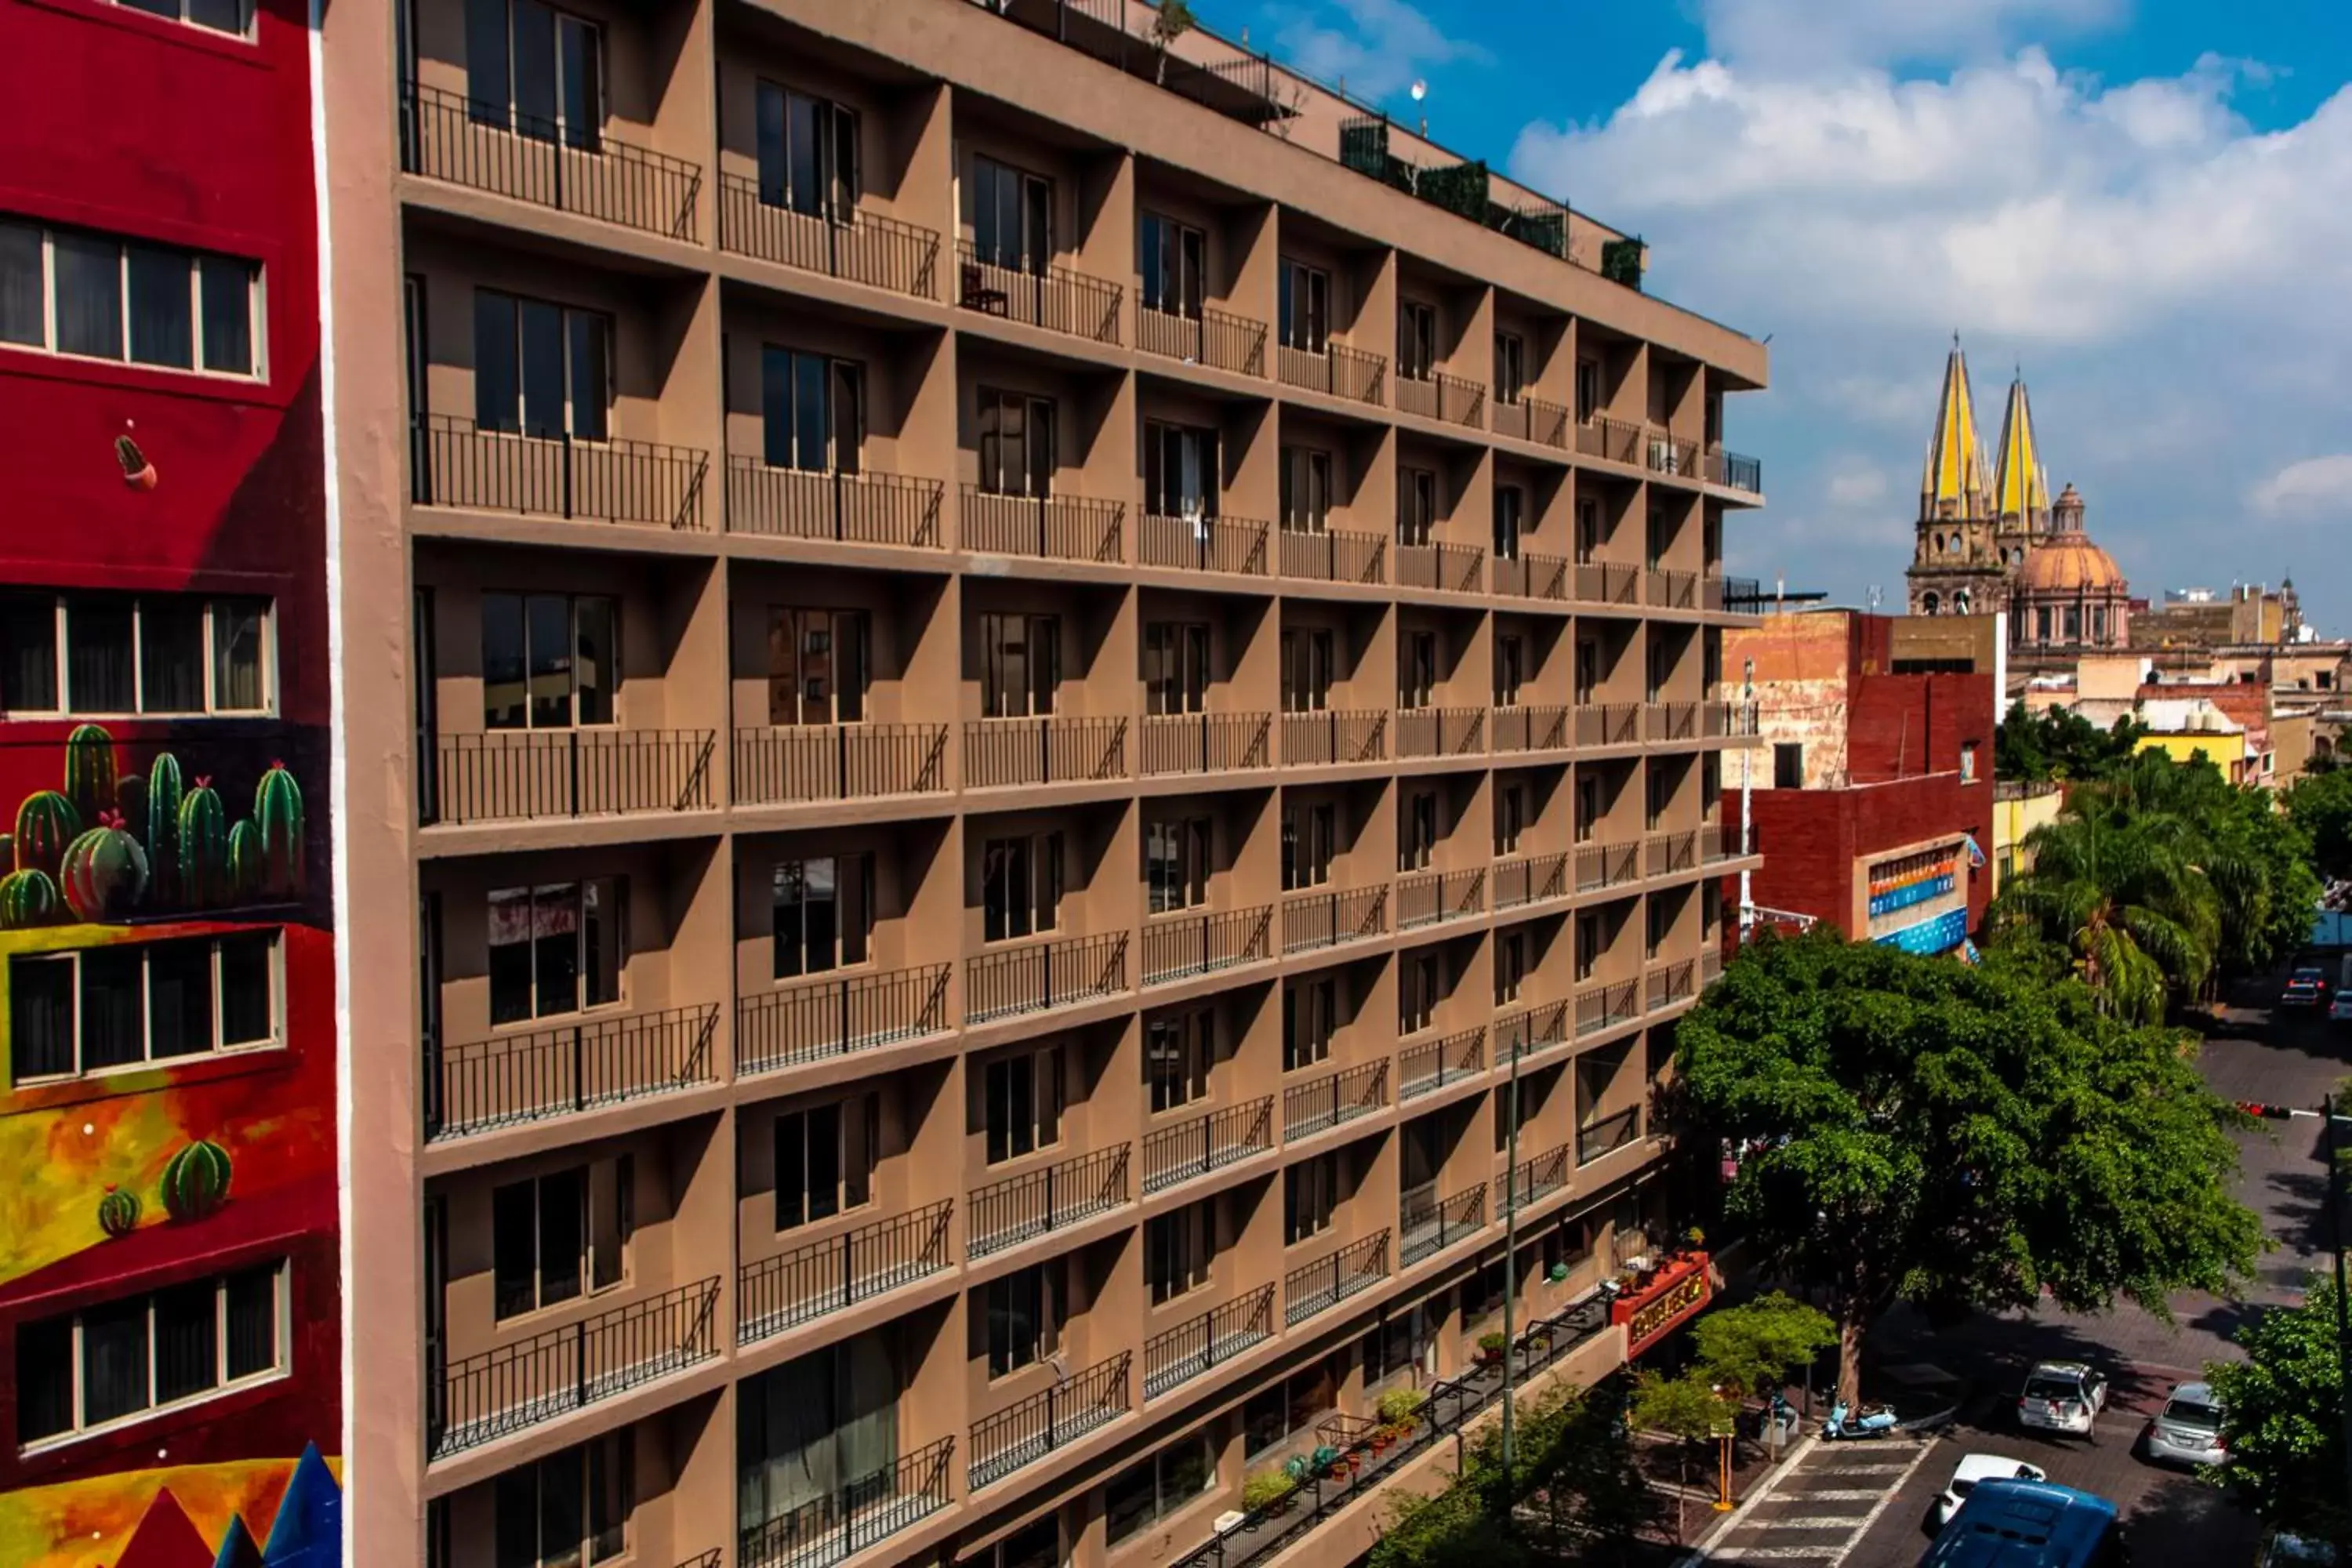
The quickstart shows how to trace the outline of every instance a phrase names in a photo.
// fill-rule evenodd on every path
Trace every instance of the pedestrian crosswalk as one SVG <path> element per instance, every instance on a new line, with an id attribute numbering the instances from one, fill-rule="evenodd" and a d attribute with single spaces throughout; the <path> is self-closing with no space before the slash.
<path id="1" fill-rule="evenodd" d="M 1925 1458 L 1931 1445 L 1927 1440 L 1887 1438 L 1865 1443 L 1827 1444 L 1812 1438 L 1731 1517 L 1720 1532 L 1688 1561 L 1694 1564 L 1786 1563 L 1808 1568 L 1837 1568 Z"/>

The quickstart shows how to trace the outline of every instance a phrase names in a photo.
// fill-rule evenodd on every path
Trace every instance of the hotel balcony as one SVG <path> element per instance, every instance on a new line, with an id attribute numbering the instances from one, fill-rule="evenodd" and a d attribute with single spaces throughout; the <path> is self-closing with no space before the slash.
<path id="1" fill-rule="evenodd" d="M 1575 447 L 1579 455 L 1629 466 L 1641 466 L 1644 458 L 1644 428 L 1641 426 L 1599 414 L 1577 425 Z"/>
<path id="2" fill-rule="evenodd" d="M 718 1073 L 716 1037 L 719 1007 L 711 1004 L 650 1012 L 583 1016 L 555 1026 L 446 1045 L 428 1037 L 425 1047 L 425 1128 L 430 1142 L 571 1115 L 716 1082 Z"/>
<path id="3" fill-rule="evenodd" d="M 1400 760 L 1444 758 L 1481 754 L 1486 750 L 1486 728 L 1489 711 L 1484 708 L 1428 707 L 1399 709 L 1395 715 L 1397 735 L 1396 752 Z"/>
<path id="4" fill-rule="evenodd" d="M 1045 1012 L 1120 994 L 1129 990 L 1129 935 L 1123 931 L 1101 935 L 1060 937 L 971 954 L 965 961 L 966 1025 L 976 1025 L 1004 1017 Z"/>
<path id="5" fill-rule="evenodd" d="M 1400 544 L 1395 548 L 1395 585 L 1406 588 L 1471 594 L 1486 590 L 1486 552 L 1482 547 L 1434 542 L 1427 544 Z"/>
<path id="6" fill-rule="evenodd" d="M 1580 846 L 1576 852 L 1576 889 L 1580 893 L 1628 885 L 1641 879 L 1642 845 L 1639 840 L 1614 844 L 1588 844 Z"/>
<path id="7" fill-rule="evenodd" d="M 1520 908 L 1569 896 L 1569 856 L 1564 853 L 1518 858 L 1499 861 L 1493 867 L 1494 907 L 1498 911 Z"/>
<path id="8" fill-rule="evenodd" d="M 954 1503 L 953 1436 L 943 1437 L 899 1458 L 882 1470 L 861 1477 L 786 1513 L 740 1530 L 734 1560 L 739 1568 L 830 1568 L 908 1529 Z M 678 1568 L 719 1568 L 720 1551 L 715 1547 L 702 1556 L 680 1564 Z"/>
<path id="9" fill-rule="evenodd" d="M 1537 553 L 1527 553 L 1509 557 L 1496 555 L 1490 566 L 1490 591 L 1496 595 L 1554 602 L 1564 602 L 1570 597 L 1570 563 L 1564 557 Z"/>
<path id="10" fill-rule="evenodd" d="M 1682 960 L 1651 967 L 1646 973 L 1645 986 L 1648 1010 L 1655 1012 L 1691 999 L 1696 994 L 1696 967 L 1694 960 Z"/>
<path id="11" fill-rule="evenodd" d="M 1489 715 L 1492 752 L 1498 755 L 1563 749 L 1568 745 L 1570 710 L 1563 706 L 1528 707 L 1496 707 Z"/>
<path id="12" fill-rule="evenodd" d="M 1571 1176 L 1573 1150 L 1564 1143 L 1523 1161 L 1504 1175 L 1496 1178 L 1494 1185 L 1494 1213 L 1499 1220 L 1515 1206 L 1522 1209 L 1566 1188 Z"/>
<path id="13" fill-rule="evenodd" d="M 742 1266 L 738 1270 L 737 1308 L 739 1342 L 750 1344 L 939 1273 L 951 1266 L 952 1201 L 944 1199 L 912 1212 L 871 1222 Z"/>
<path id="14" fill-rule="evenodd" d="M 967 1476 L 971 1490 L 980 1490 L 1129 1413 L 1134 1408 L 1130 1352 L 1123 1351 L 971 1424 Z"/>
<path id="15" fill-rule="evenodd" d="M 956 303 L 967 310 L 1111 347 L 1120 343 L 1123 290 L 1119 285 L 1054 264 L 1027 268 L 1003 265 L 970 241 L 959 241 Z"/>
<path id="16" fill-rule="evenodd" d="M 1132 1202 L 1130 1177 L 1132 1145 L 1120 1143 L 976 1188 L 968 1195 L 966 1254 L 974 1260 L 1061 1230 Z"/>
<path id="17" fill-rule="evenodd" d="M 1273 763 L 1272 713 L 1194 713 L 1147 715 L 1139 721 L 1138 742 L 1139 774 L 1147 777 L 1188 774 L 1211 775 L 1269 768 Z"/>
<path id="18" fill-rule="evenodd" d="M 1537 1005 L 1499 1015 L 1493 1026 L 1496 1058 L 1499 1064 L 1516 1058 L 1525 1062 L 1567 1044 L 1570 1040 L 1569 1003 L 1556 1002 Z"/>
<path id="19" fill-rule="evenodd" d="M 1396 383 L 1396 405 L 1399 412 L 1475 429 L 1486 426 L 1486 388 L 1481 384 L 1433 371 L 1421 376 L 1400 374 Z"/>
<path id="20" fill-rule="evenodd" d="M 1638 1020 L 1643 1015 L 1642 982 L 1633 980 L 1580 986 L 1575 998 L 1575 1031 L 1579 1037 L 1600 1032 Z"/>
<path id="21" fill-rule="evenodd" d="M 1281 763 L 1286 766 L 1341 765 L 1388 761 L 1391 712 L 1385 710 L 1287 711 L 1282 715 Z"/>
<path id="22" fill-rule="evenodd" d="M 1283 951 L 1286 955 L 1330 947 L 1388 934 L 1390 886 L 1384 882 L 1377 886 L 1347 890 L 1314 889 L 1286 894 L 1283 900 Z"/>
<path id="23" fill-rule="evenodd" d="M 947 724 L 871 724 L 858 723 L 738 728 L 734 733 L 733 796 L 738 805 L 793 805 L 941 794 L 949 788 Z"/>
<path id="24" fill-rule="evenodd" d="M 1496 434 L 1565 451 L 1570 447 L 1570 411 L 1562 405 L 1527 395 L 1506 401 L 1498 392 L 1493 403 L 1489 427 Z"/>
<path id="25" fill-rule="evenodd" d="M 1389 541 L 1386 535 L 1352 531 L 1284 527 L 1277 531 L 1279 572 L 1284 578 L 1302 581 L 1369 585 L 1387 582 Z"/>
<path id="26" fill-rule="evenodd" d="M 1290 1142 L 1385 1110 L 1388 1104 L 1389 1062 L 1381 1060 L 1285 1087 L 1283 1100 L 1284 1142 Z"/>
<path id="27" fill-rule="evenodd" d="M 1486 1070 L 1486 1050 L 1487 1029 L 1482 1025 L 1436 1040 L 1408 1046 L 1400 1051 L 1398 1058 L 1399 1099 L 1401 1102 L 1435 1091 L 1450 1084 L 1481 1077 Z"/>
<path id="28" fill-rule="evenodd" d="M 612 136 L 602 129 L 568 125 L 414 81 L 400 83 L 400 149 L 403 172 L 691 244 L 700 241 L 697 215 L 703 176 L 702 166 Z"/>
<path id="29" fill-rule="evenodd" d="M 974 719 L 963 722 L 963 781 L 966 788 L 997 788 L 1122 780 L 1129 777 L 1129 719 L 1118 716 Z"/>
<path id="30" fill-rule="evenodd" d="M 944 486 L 940 480 L 885 472 L 812 470 L 774 466 L 756 458 L 730 454 L 727 467 L 726 523 L 729 532 L 766 538 L 830 542 L 939 551 L 946 547 L 941 518 Z"/>
<path id="31" fill-rule="evenodd" d="M 951 966 L 943 963 L 888 971 L 844 971 L 741 995 L 737 1004 L 735 1048 L 737 1074 L 750 1076 L 940 1034 L 950 1026 L 947 999 Z"/>
<path id="32" fill-rule="evenodd" d="M 1390 1277 L 1389 1247 L 1391 1233 L 1384 1229 L 1288 1272 L 1284 1282 L 1285 1324 L 1292 1328 L 1356 1295 L 1381 1284 Z"/>
<path id="33" fill-rule="evenodd" d="M 971 552 L 1116 565 L 1125 560 L 1125 502 L 1057 494 L 1028 495 L 998 493 L 967 482 L 961 492 L 961 545 Z"/>
<path id="34" fill-rule="evenodd" d="M 1256 378 L 1265 375 L 1265 351 L 1269 331 L 1265 322 L 1204 305 L 1178 312 L 1139 304 L 1137 345 L 1143 353 Z"/>
<path id="35" fill-rule="evenodd" d="M 1272 956 L 1273 905 L 1220 913 L 1181 913 L 1149 917 L 1141 931 L 1142 983 L 1146 987 L 1163 984 L 1242 964 L 1265 961 Z"/>
<path id="36" fill-rule="evenodd" d="M 1232 1164 L 1274 1150 L 1273 1098 L 1268 1096 L 1154 1129 L 1142 1138 L 1142 1191 L 1149 1196 L 1211 1174 Z"/>
<path id="37" fill-rule="evenodd" d="M 1579 562 L 1573 572 L 1573 598 L 1579 603 L 1591 605 L 1635 607 L 1642 603 L 1643 577 L 1640 567 L 1606 562 Z"/>
<path id="38" fill-rule="evenodd" d="M 1409 1268 L 1485 1229 L 1489 1222 L 1486 1205 L 1487 1185 L 1483 1182 L 1441 1199 L 1435 1183 L 1426 1183 L 1404 1192 L 1400 1197 L 1399 1246 L 1400 1267 Z"/>
<path id="39" fill-rule="evenodd" d="M 1411 874 L 1399 877 L 1394 888 L 1397 927 L 1401 931 L 1475 918 L 1486 912 L 1486 869 L 1481 867 L 1458 870 Z"/>
<path id="40" fill-rule="evenodd" d="M 1141 517 L 1139 536 L 1139 556 L 1141 565 L 1265 578 L 1273 569 L 1271 548 L 1272 528 L 1268 522 L 1221 513 L 1214 515 L 1172 515 L 1147 510 Z"/>
<path id="41" fill-rule="evenodd" d="M 1587 703 L 1575 709 L 1577 745 L 1592 748 L 1635 745 L 1642 742 L 1643 705 L 1632 703 Z"/>
<path id="42" fill-rule="evenodd" d="M 1284 384 L 1351 402 L 1377 405 L 1384 404 L 1388 365 L 1385 356 L 1355 349 L 1335 342 L 1327 342 L 1319 349 L 1283 343 L 1277 347 L 1278 377 Z"/>
<path id="43" fill-rule="evenodd" d="M 697 449 L 612 437 L 593 439 L 564 434 L 542 436 L 482 429 L 469 417 L 427 413 L 413 425 L 413 503 L 419 505 L 661 528 L 678 533 L 705 531 L 709 453 Z"/>
<path id="44" fill-rule="evenodd" d="M 1267 1341 L 1274 1333 L 1274 1285 L 1269 1283 L 1151 1337 L 1145 1342 L 1143 1395 L 1148 1403 Z"/>
<path id="45" fill-rule="evenodd" d="M 1636 1104 L 1579 1124 L 1576 1140 L 1576 1157 L 1579 1166 L 1588 1164 L 1639 1141 L 1641 1136 L 1642 1109 Z"/>
<path id="46" fill-rule="evenodd" d="M 1654 834 L 1648 837 L 1644 847 L 1644 875 L 1652 878 L 1686 873 L 1696 868 L 1700 862 L 1698 831 Z"/>
<path id="47" fill-rule="evenodd" d="M 757 179 L 724 173 L 719 179 L 719 244 L 725 251 L 922 300 L 936 299 L 940 237 L 934 229 L 858 208 L 843 216 L 798 211 L 761 188 Z"/>

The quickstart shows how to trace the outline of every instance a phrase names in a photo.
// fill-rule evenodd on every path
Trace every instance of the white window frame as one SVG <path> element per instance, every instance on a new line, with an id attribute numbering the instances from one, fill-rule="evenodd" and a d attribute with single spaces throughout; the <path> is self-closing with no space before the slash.
<path id="1" fill-rule="evenodd" d="M 84 1080 L 286 1048 L 287 1037 L 283 928 L 268 928 L 270 1032 L 262 1041 L 220 1044 L 223 1002 L 220 951 L 223 942 L 249 936 L 251 931 L 231 931 L 205 938 L 171 938 L 126 945 L 140 954 L 140 1026 L 144 1054 L 136 1061 L 91 1067 L 81 1066 L 84 1049 L 80 972 L 82 959 L 89 951 L 121 952 L 121 946 L 25 952 L 9 955 L 10 993 L 15 993 L 17 964 L 68 963 L 71 966 L 75 1068 L 68 1072 L 14 1077 L 14 1038 L 8 1040 L 10 1083 L 15 1087 Z M 213 989 L 212 1021 L 215 1044 L 208 1049 L 163 1058 L 152 1056 L 152 949 L 179 943 L 202 940 L 208 946 Z"/>
<path id="2" fill-rule="evenodd" d="M 177 719 L 233 718 L 242 720 L 274 717 L 278 711 L 278 638 L 275 598 L 231 594 L 140 594 L 121 595 L 93 590 L 14 589 L 10 595 L 30 600 L 47 593 L 51 602 L 54 673 L 58 705 L 45 709 L 20 708 L 0 710 L 0 719 L 36 715 L 69 715 L 97 719 L 131 719 L 159 717 Z M 70 685 L 71 665 L 68 628 L 75 601 L 128 597 L 131 605 L 131 646 L 135 707 L 125 711 L 77 705 Z M 204 611 L 204 706 L 200 710 L 145 707 L 143 611 L 151 600 L 200 599 Z M 259 659 L 262 702 L 256 708 L 221 707 L 218 688 L 219 632 L 218 611 L 222 601 L 246 600 L 262 605 Z"/>
<path id="3" fill-rule="evenodd" d="M 124 0 L 111 0 L 119 8 L 152 17 L 157 20 L 191 27 L 215 37 L 232 38 L 249 43 L 254 41 L 256 7 L 252 0 L 238 0 L 240 21 L 236 29 L 224 29 L 195 19 L 189 13 L 188 0 L 177 0 L 177 16 L 167 16 L 143 6 L 127 4 Z"/>
<path id="4" fill-rule="evenodd" d="M 82 363 L 101 363 L 228 382 L 259 384 L 268 381 L 263 264 L 257 259 L 93 229 L 62 228 L 16 215 L 0 215 L 0 225 L 38 231 L 41 242 L 42 342 L 37 344 L 0 340 L 0 348 L 38 353 Z M 121 354 L 95 356 L 58 348 L 56 246 L 61 233 L 111 244 L 117 248 L 118 319 L 121 333 Z M 189 265 L 191 365 L 161 364 L 131 358 L 129 257 L 132 247 L 184 257 Z M 247 267 L 247 329 L 252 366 L 244 372 L 209 369 L 205 365 L 202 269 L 198 263 L 207 258 Z"/>

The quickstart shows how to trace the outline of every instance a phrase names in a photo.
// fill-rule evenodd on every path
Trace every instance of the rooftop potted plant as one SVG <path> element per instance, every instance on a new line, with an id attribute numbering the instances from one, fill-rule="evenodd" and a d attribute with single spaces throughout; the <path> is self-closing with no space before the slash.
<path id="1" fill-rule="evenodd" d="M 1298 1483 L 1286 1472 L 1278 1468 L 1259 1471 L 1246 1478 L 1241 1500 L 1244 1510 L 1252 1514 L 1278 1515 L 1286 1510 Z"/>

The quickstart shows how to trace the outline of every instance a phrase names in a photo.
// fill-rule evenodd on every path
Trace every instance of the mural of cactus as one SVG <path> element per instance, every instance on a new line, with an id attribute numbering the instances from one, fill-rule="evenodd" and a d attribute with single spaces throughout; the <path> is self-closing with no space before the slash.
<path id="1" fill-rule="evenodd" d="M 142 1202 L 135 1194 L 121 1190 L 110 1183 L 98 1206 L 98 1219 L 101 1231 L 110 1238 L 119 1239 L 130 1234 L 136 1227 L 142 1214 Z"/>
<path id="2" fill-rule="evenodd" d="M 149 818 L 147 780 L 134 772 L 120 778 L 116 789 L 116 808 L 122 820 L 123 828 L 144 846 L 148 838 Z"/>
<path id="3" fill-rule="evenodd" d="M 252 901 L 260 892 L 264 884 L 264 859 L 260 832 L 251 818 L 239 819 L 228 829 L 226 879 L 230 899 L 238 903 Z"/>
<path id="4" fill-rule="evenodd" d="M 172 905 L 180 899 L 179 818 L 185 793 L 179 765 L 172 753 L 160 753 L 152 764 L 145 791 L 146 831 L 141 835 L 145 842 L 158 905 Z"/>
<path id="5" fill-rule="evenodd" d="M 23 869 L 0 876 L 0 929 L 13 930 L 26 929 L 52 923 L 59 917 L 63 905 L 57 885 L 46 872 L 36 869 Z"/>
<path id="6" fill-rule="evenodd" d="M 179 1150 L 166 1164 L 161 1177 L 161 1196 L 167 1214 L 176 1222 L 188 1223 L 203 1219 L 217 1210 L 228 1197 L 231 1180 L 231 1162 L 226 1149 L 208 1140 L 199 1140 Z"/>
<path id="7" fill-rule="evenodd" d="M 20 870 L 38 870 L 54 878 L 59 870 L 67 847 L 82 832 L 83 819 L 69 800 L 58 792 L 43 790 L 26 797 L 18 809 L 13 837 L 15 868 Z"/>
<path id="8" fill-rule="evenodd" d="M 101 811 L 114 809 L 117 796 L 117 765 L 111 735 L 100 725 L 80 724 L 72 731 L 66 741 L 65 792 L 84 824 L 96 823 Z"/>
<path id="9" fill-rule="evenodd" d="M 274 761 L 256 785 L 255 817 L 258 829 L 262 891 L 275 898 L 298 898 L 303 893 L 304 871 L 303 833 L 304 824 L 302 798 L 296 779 L 281 762 Z"/>
<path id="10" fill-rule="evenodd" d="M 84 921 L 118 921 L 127 918 L 145 894 L 150 874 L 145 853 L 136 838 L 124 829 L 121 813 L 107 812 L 100 824 L 79 836 L 66 851 L 59 879 L 68 905 Z"/>
<path id="11" fill-rule="evenodd" d="M 206 776 L 200 775 L 183 799 L 178 815 L 176 839 L 179 893 L 184 903 L 193 909 L 227 903 L 231 889 L 228 875 L 228 830 L 223 804 Z"/>

